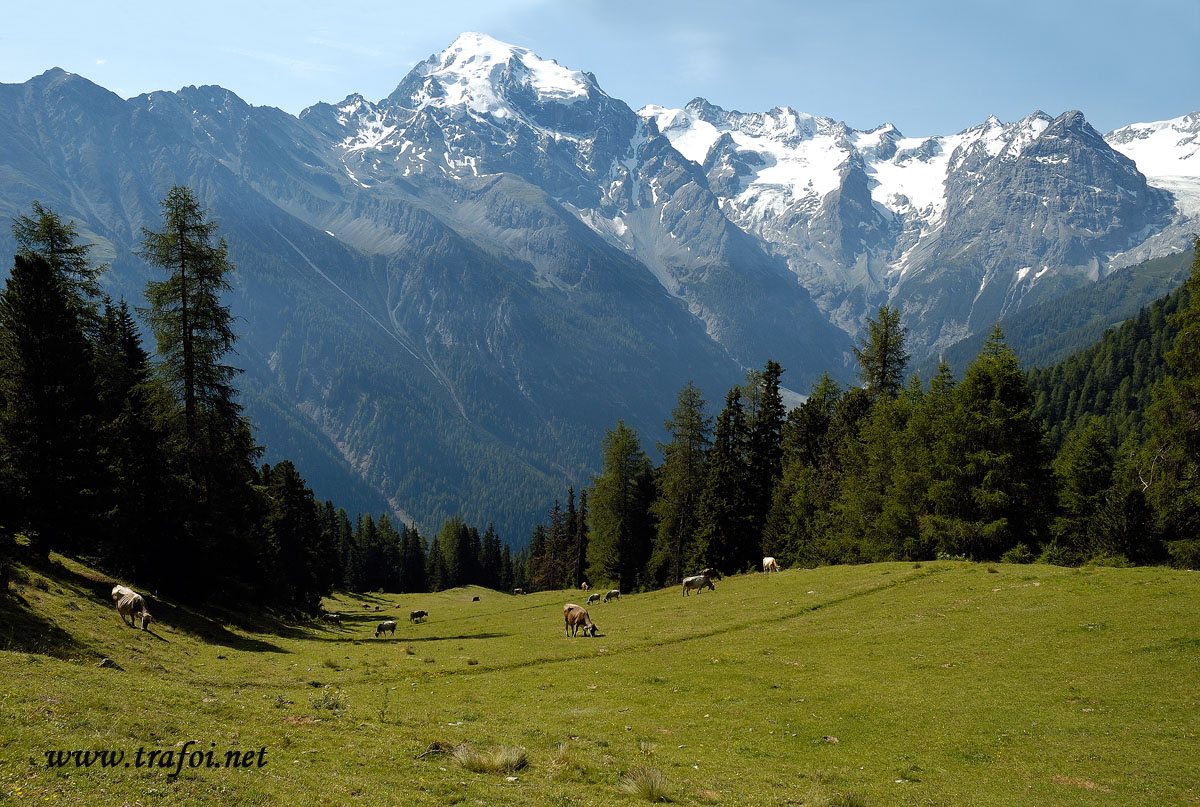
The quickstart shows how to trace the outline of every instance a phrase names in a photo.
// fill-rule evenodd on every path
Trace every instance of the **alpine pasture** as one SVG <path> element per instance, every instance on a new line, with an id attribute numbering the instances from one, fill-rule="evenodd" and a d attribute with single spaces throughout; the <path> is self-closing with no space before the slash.
<path id="1" fill-rule="evenodd" d="M 599 637 L 564 637 L 563 604 L 587 601 L 580 591 L 541 592 L 520 597 L 472 587 L 419 595 L 349 594 L 324 601 L 342 622 L 282 623 L 242 612 L 201 613 L 149 598 L 155 619 L 146 633 L 121 624 L 109 596 L 113 580 L 57 556 L 48 567 L 19 569 L 18 581 L 0 606 L 0 802 L 15 804 L 362 805 L 612 805 L 661 799 L 680 804 L 773 805 L 1179 805 L 1200 803 L 1195 759 L 1200 758 L 1200 576 L 1161 568 L 1068 568 L 949 561 L 845 566 L 726 577 L 700 596 L 682 597 L 678 587 L 590 606 Z M 254 765 L 218 768 L 48 765 L 48 751 L 137 751 L 184 752 L 253 752 Z M 377 625 L 396 619 L 395 637 L 374 638 Z M 415 608 L 429 611 L 428 620 L 413 625 L 406 617 Z"/>

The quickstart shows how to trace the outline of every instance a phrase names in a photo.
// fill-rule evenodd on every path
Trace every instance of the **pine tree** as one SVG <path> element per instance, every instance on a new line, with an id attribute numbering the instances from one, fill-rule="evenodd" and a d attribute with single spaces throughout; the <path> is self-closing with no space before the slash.
<path id="1" fill-rule="evenodd" d="M 99 284 L 99 278 L 109 267 L 103 264 L 93 264 L 90 257 L 91 245 L 78 243 L 76 226 L 34 200 L 31 205 L 33 217 L 21 215 L 14 220 L 13 233 L 21 254 L 27 257 L 36 255 L 45 259 L 64 284 L 67 298 L 80 322 L 80 326 L 89 336 L 99 321 L 99 303 L 104 296 Z"/>
<path id="2" fill-rule="evenodd" d="M 154 541 L 171 527 L 169 504 L 175 492 L 171 489 L 168 458 L 162 447 L 166 436 L 155 415 L 164 402 L 151 382 L 149 354 L 143 349 L 137 326 L 124 299 L 119 304 L 105 303 L 93 350 L 99 409 L 99 457 L 105 466 L 107 480 L 104 495 L 105 540 L 100 553 L 107 569 L 145 580 L 156 576 L 157 553 L 131 553 L 128 545 Z"/>
<path id="3" fill-rule="evenodd" d="M 588 524 L 589 512 L 587 489 L 580 491 L 579 505 L 576 514 L 574 532 L 574 550 L 573 548 L 575 585 L 579 585 L 586 580 L 587 560 L 587 552 L 589 541 L 589 528 Z"/>
<path id="4" fill-rule="evenodd" d="M 1043 424 L 1032 415 L 1032 396 L 1026 376 L 1021 372 L 1017 358 L 1004 342 L 1002 329 L 996 325 L 980 353 L 967 369 L 962 382 L 954 388 L 954 409 L 940 426 L 937 465 L 931 491 L 933 510 L 930 522 L 941 552 L 980 560 L 994 559 L 1020 542 L 1033 547 L 1047 540 L 1053 490 L 1047 441 Z"/>
<path id="5" fill-rule="evenodd" d="M 696 512 L 707 477 L 707 453 L 711 445 L 712 419 L 704 413 L 705 402 L 700 390 L 690 381 L 679 391 L 677 404 L 665 426 L 672 442 L 657 446 L 664 459 L 658 470 L 658 487 L 660 494 L 652 504 L 652 512 L 657 521 L 656 539 L 651 561 L 652 577 L 656 584 L 680 582 L 688 568 L 684 562 L 695 561 L 693 544 L 696 527 Z"/>
<path id="6" fill-rule="evenodd" d="M 708 458 L 706 481 L 697 506 L 694 556 L 688 558 L 688 569 L 711 565 L 726 574 L 743 571 L 753 565 L 755 556 L 761 558 L 761 540 L 753 531 L 751 509 L 746 424 L 742 406 L 741 389 L 735 386 L 727 395 L 724 408 L 717 420 L 713 443 Z"/>
<path id="7" fill-rule="evenodd" d="M 501 566 L 502 562 L 501 549 L 501 543 L 493 524 L 489 522 L 481 541 L 481 548 L 479 562 L 480 578 L 478 582 L 482 586 L 493 589 L 498 590 L 500 586 Z"/>
<path id="8" fill-rule="evenodd" d="M 1196 253 L 1187 287 L 1190 302 L 1170 320 L 1179 330 L 1167 359 L 1175 374 L 1163 379 L 1154 389 L 1153 402 L 1147 414 L 1150 437 L 1141 462 L 1140 477 L 1157 514 L 1167 548 L 1177 565 L 1189 566 L 1200 559 L 1200 483 L 1200 236 L 1194 242 Z"/>
<path id="9" fill-rule="evenodd" d="M 787 414 L 780 390 L 780 379 L 784 369 L 776 362 L 768 361 L 762 373 L 751 373 L 746 387 L 753 392 L 754 406 L 747 412 L 747 445 L 749 514 L 752 534 L 761 535 L 770 510 L 775 486 L 782 474 L 782 431 Z"/>
<path id="10" fill-rule="evenodd" d="M 873 398 L 897 396 L 903 387 L 905 368 L 910 357 L 903 345 L 906 329 L 901 325 L 899 309 L 883 305 L 878 310 L 878 320 L 867 319 L 867 334 L 859 340 L 859 344 L 852 350 L 860 366 L 859 377 Z"/>
<path id="11" fill-rule="evenodd" d="M 221 297 L 230 287 L 227 275 L 232 269 L 223 240 L 213 243 L 217 224 L 208 221 L 190 189 L 176 186 L 163 201 L 164 227 L 161 233 L 143 229 L 143 260 L 168 272 L 167 280 L 148 282 L 145 293 L 150 306 L 144 312 L 157 344 L 156 376 L 176 402 L 167 424 L 180 465 L 175 475 L 182 490 L 178 529 L 171 531 L 176 544 L 162 549 L 175 560 L 168 568 L 181 590 L 211 594 L 216 581 L 237 576 L 238 569 L 224 560 L 244 550 L 248 525 L 254 524 L 254 464 L 261 449 L 255 445 L 249 424 L 243 419 L 232 382 L 238 371 L 223 361 L 234 345 L 233 318 Z"/>
<path id="12" fill-rule="evenodd" d="M 227 247 L 223 239 L 213 243 L 218 225 L 208 220 L 191 189 L 178 186 L 172 188 L 162 203 L 164 226 L 160 233 L 143 228 L 142 259 L 168 273 L 167 280 L 148 282 L 145 293 L 150 306 L 144 313 L 157 342 L 160 375 L 182 404 L 185 433 L 189 452 L 198 451 L 207 416 L 218 420 L 209 427 L 221 428 L 240 414 L 232 382 L 239 370 L 222 362 L 234 345 L 233 318 L 221 295 L 232 289 L 226 276 L 234 269 L 227 259 Z"/>
<path id="13" fill-rule="evenodd" d="M 1114 453 L 1107 430 L 1100 419 L 1093 416 L 1082 421 L 1081 425 L 1068 436 L 1053 464 L 1053 469 L 1058 493 L 1059 513 L 1052 526 L 1052 535 L 1055 542 L 1082 560 L 1093 555 L 1104 541 L 1101 537 L 1101 518 L 1113 483 Z"/>
<path id="14" fill-rule="evenodd" d="M 604 461 L 601 475 L 595 478 L 590 501 L 590 529 L 588 545 L 588 577 L 592 582 L 611 581 L 623 591 L 635 590 L 652 545 L 653 525 L 649 509 L 653 496 L 650 464 L 642 450 L 636 432 L 619 420 L 615 428 L 606 432 L 603 442 Z"/>
<path id="15" fill-rule="evenodd" d="M 92 354 L 80 324 L 78 307 L 60 273 L 43 256 L 24 253 L 15 256 L 13 268 L 0 299 L 0 470 L 6 503 L 1 526 L 11 532 L 26 531 L 33 552 L 82 550 L 86 547 L 84 537 L 92 534 L 98 511 L 97 488 L 101 485 L 94 441 L 98 403 L 91 368 Z"/>

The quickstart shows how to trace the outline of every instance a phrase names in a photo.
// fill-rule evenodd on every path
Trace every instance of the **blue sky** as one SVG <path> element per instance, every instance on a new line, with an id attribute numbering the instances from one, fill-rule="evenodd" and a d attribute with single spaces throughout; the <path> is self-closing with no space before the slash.
<path id="1" fill-rule="evenodd" d="M 1102 132 L 1130 122 L 1165 119 L 1200 110 L 1200 0 L 954 0 L 743 0 L 729 3 L 706 0 L 395 0 L 360 6 L 327 2 L 223 0 L 187 5 L 139 0 L 112 3 L 43 1 L 7 7 L 0 33 L 0 83 L 22 82 L 54 65 L 78 73 L 124 97 L 194 84 L 220 84 L 255 105 L 274 105 L 294 114 L 317 101 L 337 101 L 355 91 L 374 101 L 386 96 L 416 62 L 445 47 L 462 31 L 474 30 L 532 49 L 569 67 L 594 72 L 604 90 L 637 108 L 649 102 L 678 107 L 697 95 L 728 108 L 754 112 L 784 105 L 845 121 L 860 130 L 890 121 L 910 136 L 955 133 L 992 115 L 1013 121 L 1039 108 L 1053 115 L 1077 107 Z"/>

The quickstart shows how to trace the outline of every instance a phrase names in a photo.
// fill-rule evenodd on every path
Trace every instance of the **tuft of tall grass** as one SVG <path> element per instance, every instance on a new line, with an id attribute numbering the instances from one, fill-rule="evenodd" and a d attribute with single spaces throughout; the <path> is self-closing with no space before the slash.
<path id="1" fill-rule="evenodd" d="M 459 745 L 452 753 L 452 757 L 461 767 L 474 772 L 496 774 L 510 774 L 523 768 L 529 763 L 525 749 L 511 746 L 502 746 L 485 750 L 473 749 L 465 745 Z"/>
<path id="2" fill-rule="evenodd" d="M 670 795 L 669 782 L 665 774 L 659 769 L 646 766 L 637 766 L 628 771 L 620 780 L 618 788 L 621 792 L 632 797 L 654 803 L 671 801 Z"/>

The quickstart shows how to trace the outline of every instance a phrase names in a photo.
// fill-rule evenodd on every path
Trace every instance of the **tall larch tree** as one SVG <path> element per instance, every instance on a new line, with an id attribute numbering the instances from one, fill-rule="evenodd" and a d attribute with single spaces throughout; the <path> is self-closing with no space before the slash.
<path id="1" fill-rule="evenodd" d="M 877 320 L 868 318 L 866 333 L 852 350 L 859 365 L 859 377 L 874 399 L 883 396 L 895 398 L 899 394 L 904 385 L 904 372 L 910 357 L 904 347 L 905 328 L 901 325 L 899 309 L 884 305 L 879 307 Z"/>
<path id="2" fill-rule="evenodd" d="M 157 343 L 156 375 L 177 403 L 168 425 L 181 466 L 177 472 L 181 500 L 178 554 L 181 562 L 171 566 L 182 589 L 210 590 L 232 572 L 225 560 L 243 546 L 245 525 L 253 522 L 255 462 L 260 451 L 241 412 L 233 382 L 239 371 L 225 360 L 234 347 L 233 316 L 221 297 L 231 289 L 228 276 L 233 269 L 223 240 L 216 239 L 217 224 L 210 222 L 190 188 L 174 186 L 162 201 L 163 228 L 158 231 L 144 229 L 140 256 L 149 264 L 166 272 L 166 279 L 146 283 L 147 307 L 143 312 Z"/>

